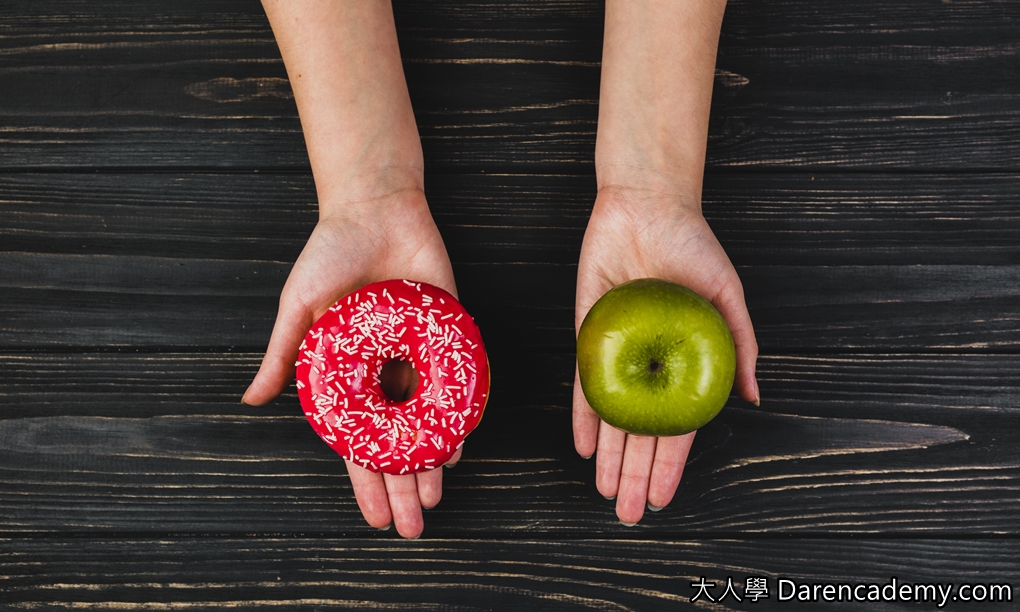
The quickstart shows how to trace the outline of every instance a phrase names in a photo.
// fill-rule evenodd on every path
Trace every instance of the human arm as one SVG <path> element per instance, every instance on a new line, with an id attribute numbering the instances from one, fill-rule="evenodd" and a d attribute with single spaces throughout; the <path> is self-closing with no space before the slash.
<path id="1" fill-rule="evenodd" d="M 425 200 L 422 150 L 404 77 L 390 2 L 386 0 L 292 2 L 264 0 L 264 6 L 283 56 L 301 119 L 319 203 L 319 220 L 281 292 L 279 311 L 263 363 L 241 401 L 259 406 L 278 396 L 292 380 L 298 347 L 310 326 L 334 301 L 369 282 L 394 278 L 409 278 L 435 285 L 457 295 L 449 258 Z M 441 496 L 442 469 L 415 475 L 393 476 L 374 473 L 347 462 L 347 469 L 361 510 L 369 524 L 382 529 L 393 523 L 403 537 L 417 537 L 423 529 L 422 509 L 437 505 Z"/>
<path id="2" fill-rule="evenodd" d="M 755 377 L 757 346 L 737 273 L 701 213 L 701 195 L 716 52 L 725 2 L 686 0 L 607 0 L 598 129 L 595 158 L 598 193 L 584 238 L 579 261 L 575 317 L 576 329 L 596 300 L 613 287 L 634 278 L 657 277 L 688 286 L 712 302 L 725 318 L 735 338 L 737 365 L 734 389 L 745 400 L 757 403 L 760 397 Z M 617 515 L 626 525 L 639 521 L 647 505 L 655 509 L 666 506 L 675 494 L 694 435 L 660 438 L 630 435 L 603 423 L 590 408 L 575 377 L 573 423 L 575 446 L 581 456 L 596 454 L 596 486 L 605 497 L 617 499 Z"/>

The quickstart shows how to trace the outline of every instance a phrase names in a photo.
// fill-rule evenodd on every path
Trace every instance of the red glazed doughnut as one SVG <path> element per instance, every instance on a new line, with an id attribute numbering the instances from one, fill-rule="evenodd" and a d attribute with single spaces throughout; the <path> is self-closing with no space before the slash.
<path id="1" fill-rule="evenodd" d="M 314 430 L 335 452 L 356 464 L 376 472 L 403 474 L 422 472 L 445 464 L 462 444 L 464 438 L 480 421 L 486 404 L 490 380 L 487 358 L 478 328 L 463 306 L 447 292 L 429 284 L 397 279 L 372 283 L 339 300 L 312 326 L 301 345 L 296 366 L 297 391 L 304 413 Z M 409 363 L 417 377 L 417 385 L 407 400 L 393 399 L 383 390 L 383 366 L 393 361 Z"/>

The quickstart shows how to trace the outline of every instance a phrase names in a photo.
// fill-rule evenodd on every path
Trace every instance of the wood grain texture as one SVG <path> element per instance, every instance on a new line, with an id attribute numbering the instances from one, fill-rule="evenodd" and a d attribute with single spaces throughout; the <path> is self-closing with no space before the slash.
<path id="1" fill-rule="evenodd" d="M 1020 15 L 1017 3 L 942 3 L 902 0 L 876 12 L 844 7 L 838 2 L 729 3 L 722 39 L 709 154 L 710 167 L 838 168 L 1014 169 L 1020 156 L 1016 57 L 1020 52 L 1009 24 Z M 107 4 L 19 3 L 7 10 L 0 45 L 0 75 L 6 84 L 0 107 L 6 122 L 0 134 L 0 164 L 8 167 L 131 168 L 307 168 L 307 157 L 280 57 L 259 3 L 203 2 L 176 3 L 174 11 Z M 592 0 L 573 0 L 535 8 L 524 2 L 469 3 L 453 6 L 406 2 L 396 4 L 408 80 L 430 169 L 450 171 L 541 168 L 565 171 L 591 168 L 597 113 L 602 3 Z"/>
<path id="2" fill-rule="evenodd" d="M 1009 585 L 996 595 L 1010 600 L 967 605 L 948 598 L 946 609 L 963 606 L 1000 611 L 1016 609 L 1019 563 L 1017 540 L 882 540 L 824 541 L 800 539 L 719 541 L 674 537 L 655 542 L 626 540 L 484 540 L 468 539 L 398 542 L 371 539 L 289 538 L 110 538 L 44 538 L 33 540 L 0 539 L 0 597 L 12 610 L 87 608 L 124 610 L 325 609 L 477 611 L 482 610 L 591 610 L 614 611 L 787 609 L 800 606 L 809 608 L 907 610 L 937 606 L 939 601 L 821 603 L 778 601 L 779 577 L 802 584 L 826 583 L 890 585 L 894 575 L 898 584 L 951 584 L 951 595 L 959 595 L 962 584 Z M 729 577 L 738 595 L 742 595 L 746 577 L 766 577 L 770 599 L 736 602 L 733 596 L 719 598 Z M 703 577 L 716 585 L 709 593 L 721 601 L 690 603 L 697 591 L 689 585 Z"/>
<path id="3" fill-rule="evenodd" d="M 402 54 L 426 154 L 428 198 L 453 260 L 462 298 L 481 325 L 493 364 L 492 401 L 459 466 L 444 472 L 444 502 L 427 512 L 424 539 L 412 543 L 364 524 L 340 461 L 307 427 L 292 389 L 268 407 L 237 403 L 262 358 L 283 281 L 316 220 L 315 194 L 289 83 L 260 3 L 212 0 L 153 3 L 17 0 L 0 10 L 0 609 L 211 610 L 215 609 L 558 610 L 787 609 L 773 591 L 780 576 L 811 582 L 1020 583 L 1020 208 L 1019 2 L 893 0 L 880 6 L 824 0 L 729 1 L 719 50 L 704 197 L 705 214 L 741 274 L 760 346 L 761 409 L 735 400 L 698 435 L 675 501 L 628 529 L 594 487 L 594 466 L 572 448 L 573 292 L 577 255 L 595 192 L 593 170 L 603 6 L 601 0 L 394 2 Z M 767 575 L 773 597 L 757 603 L 690 604 L 692 579 L 734 580 Z M 925 603 L 801 604 L 800 608 L 914 610 Z M 980 608 L 1015 610 L 1019 600 Z"/>
<path id="4" fill-rule="evenodd" d="M 255 174 L 84 175 L 16 174 L 0 176 L 0 266 L 0 310 L 6 323 L 0 330 L 0 344 L 7 346 L 236 346 L 254 350 L 265 345 L 275 317 L 278 293 L 316 218 L 313 190 L 307 175 Z M 768 351 L 855 348 L 905 350 L 1005 348 L 1017 346 L 1020 224 L 1013 202 L 1018 185 L 1015 175 L 919 176 L 820 176 L 750 175 L 737 178 L 709 175 L 705 212 L 740 270 L 760 344 Z M 451 254 L 464 301 L 479 320 L 495 352 L 529 349 L 569 351 L 573 341 L 573 291 L 576 259 L 593 195 L 591 177 L 527 175 L 473 176 L 434 175 L 428 184 L 432 207 Z"/>
<path id="5" fill-rule="evenodd" d="M 124 346 L 143 347 L 237 347 L 255 351 L 268 343 L 280 291 L 290 267 L 288 262 L 153 258 L 128 256 L 34 255 L 0 253 L 0 264 L 7 273 L 0 281 L 0 315 L 6 323 L 0 330 L 0 347 Z M 739 269 L 759 345 L 769 352 L 853 349 L 908 351 L 978 349 L 1013 350 L 1020 344 L 1020 266 L 746 266 Z M 570 351 L 573 345 L 573 293 L 575 265 L 508 263 L 454 265 L 463 302 L 476 319 L 496 360 L 534 350 Z"/>
<path id="6" fill-rule="evenodd" d="M 735 265 L 983 265 L 1020 264 L 1020 211 L 1015 204 L 1020 190 L 1020 176 L 1013 174 L 760 173 L 740 174 L 727 170 L 706 175 L 702 209 Z M 43 254 L 104 255 L 132 254 L 151 257 L 294 261 L 317 220 L 316 195 L 309 173 L 101 173 L 0 173 L 0 251 Z M 575 264 L 596 191 L 593 175 L 479 174 L 468 175 L 428 174 L 426 182 L 430 206 L 454 262 L 469 264 L 503 261 Z"/>
<path id="7" fill-rule="evenodd" d="M 571 442 L 569 409 L 572 356 L 546 356 L 526 365 L 493 364 L 492 400 L 481 426 L 468 440 L 463 461 L 444 475 L 444 502 L 426 515 L 426 536 L 525 534 L 666 537 L 670 534 L 879 533 L 1018 534 L 1015 517 L 1020 508 L 1020 394 L 1015 374 L 1020 358 L 1009 355 L 865 355 L 765 356 L 758 364 L 764 408 L 756 409 L 736 400 L 698 434 L 678 497 L 670 506 L 629 529 L 617 522 L 614 503 L 603 500 L 594 489 L 594 463 L 577 457 Z M 0 532 L 315 533 L 350 535 L 373 533 L 357 511 L 341 461 L 311 432 L 291 391 L 271 406 L 255 408 L 236 403 L 262 356 L 257 354 L 33 354 L 0 357 L 0 464 Z"/>

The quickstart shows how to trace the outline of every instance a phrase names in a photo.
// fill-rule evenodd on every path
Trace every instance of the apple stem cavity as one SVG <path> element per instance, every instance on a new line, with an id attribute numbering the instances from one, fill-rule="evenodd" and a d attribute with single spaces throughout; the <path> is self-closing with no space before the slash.
<path id="1" fill-rule="evenodd" d="M 663 370 L 664 366 L 659 360 L 655 358 L 651 358 L 648 365 L 648 373 L 654 375 Z"/>

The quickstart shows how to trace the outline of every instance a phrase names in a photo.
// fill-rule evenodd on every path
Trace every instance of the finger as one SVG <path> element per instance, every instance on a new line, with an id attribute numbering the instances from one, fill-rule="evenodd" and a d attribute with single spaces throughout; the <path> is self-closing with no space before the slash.
<path id="1" fill-rule="evenodd" d="M 424 524 L 421 506 L 416 486 L 416 478 L 413 474 L 403 475 L 397 475 L 383 474 L 389 505 L 397 531 L 402 537 L 412 539 L 418 538 L 422 533 Z"/>
<path id="2" fill-rule="evenodd" d="M 366 520 L 371 526 L 381 529 L 388 529 L 392 522 L 392 518 L 387 493 L 382 474 L 369 471 L 345 459 L 346 466 L 359 508 Z"/>
<path id="3" fill-rule="evenodd" d="M 572 418 L 575 449 L 581 456 L 587 459 L 593 455 L 596 449 L 600 419 L 596 413 L 592 410 L 584 395 L 577 372 L 575 367 L 575 377 L 573 391 L 573 409 Z"/>
<path id="4" fill-rule="evenodd" d="M 632 526 L 642 518 L 646 505 L 649 483 L 658 438 L 651 436 L 626 435 L 626 439 L 620 478 L 619 491 L 616 508 L 618 517 L 625 525 Z"/>
<path id="5" fill-rule="evenodd" d="M 457 449 L 451 458 L 445 465 L 445 467 L 451 468 L 456 466 L 460 459 L 463 451 L 463 445 L 461 448 Z"/>
<path id="6" fill-rule="evenodd" d="M 613 499 L 617 496 L 620 478 L 626 435 L 623 431 L 617 429 L 602 421 L 599 426 L 596 463 L 596 485 L 599 492 L 608 499 Z"/>
<path id="7" fill-rule="evenodd" d="M 712 302 L 726 321 L 732 332 L 736 354 L 736 369 L 734 385 L 740 397 L 756 405 L 760 405 L 760 393 L 756 378 L 756 362 L 758 354 L 758 348 L 751 320 L 746 307 L 742 286 L 734 271 L 734 280 L 726 284 Z"/>
<path id="8" fill-rule="evenodd" d="M 417 492 L 420 506 L 426 509 L 434 508 L 440 502 L 442 495 L 442 469 L 432 469 L 415 475 Z"/>
<path id="9" fill-rule="evenodd" d="M 654 511 L 660 510 L 670 503 L 674 496 L 681 478 L 688 455 L 696 433 L 695 431 L 685 435 L 659 438 L 656 445 L 647 496 L 648 509 Z"/>
<path id="10" fill-rule="evenodd" d="M 294 364 L 297 357 L 299 347 L 312 323 L 312 313 L 299 304 L 282 297 L 278 314 L 267 350 L 257 374 L 243 395 L 241 401 L 246 404 L 258 406 L 272 401 L 289 385 L 294 375 Z"/>

